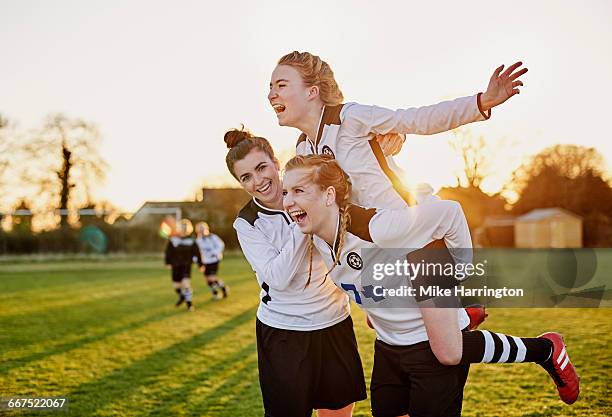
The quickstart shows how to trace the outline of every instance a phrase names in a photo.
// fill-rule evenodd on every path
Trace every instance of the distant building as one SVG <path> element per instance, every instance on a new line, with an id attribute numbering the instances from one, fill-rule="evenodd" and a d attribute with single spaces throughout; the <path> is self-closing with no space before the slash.
<path id="1" fill-rule="evenodd" d="M 237 207 L 242 208 L 251 197 L 248 194 L 248 193 L 241 188 L 231 188 L 228 187 L 224 188 L 201 188 L 201 201 L 207 203 L 223 201 L 230 201 L 234 203 Z"/>
<path id="2" fill-rule="evenodd" d="M 154 219 L 158 219 L 167 216 L 177 216 L 178 219 L 185 217 L 187 213 L 203 207 L 202 202 L 192 202 L 178 201 L 174 202 L 168 201 L 162 202 L 145 202 L 134 214 L 129 220 L 129 225 L 136 225 L 146 223 Z"/>
<path id="3" fill-rule="evenodd" d="M 511 215 L 494 215 L 485 217 L 483 223 L 478 227 L 474 229 L 472 235 L 474 247 L 493 247 L 497 248 L 502 247 L 515 247 L 515 241 L 514 230 L 516 217 Z"/>
<path id="4" fill-rule="evenodd" d="M 177 201 L 147 202 L 136 211 L 127 224 L 128 227 L 145 227 L 157 229 L 161 220 L 167 216 L 190 219 L 194 224 L 200 221 L 206 221 L 210 226 L 212 232 L 220 236 L 229 248 L 237 247 L 238 243 L 232 224 L 238 213 L 251 197 L 241 188 L 203 188 L 197 201 Z"/>
<path id="5" fill-rule="evenodd" d="M 536 248 L 577 248 L 583 246 L 582 235 L 582 217 L 561 208 L 546 208 L 544 209 L 537 209 L 518 217 L 510 215 L 494 215 L 485 217 L 483 223 L 472 231 L 473 242 L 475 247 L 499 247 Z"/>
<path id="6" fill-rule="evenodd" d="M 210 222 L 210 217 L 220 218 L 224 220 L 229 219 L 233 220 L 250 197 L 242 188 L 202 188 L 198 201 L 176 201 L 146 202 L 136 211 L 130 220 L 130 224 L 139 224 L 148 221 L 152 217 L 157 218 L 169 215 L 174 216 L 175 214 L 180 218 L 188 218 L 194 221 L 206 220 Z"/>
<path id="7" fill-rule="evenodd" d="M 514 234 L 516 247 L 521 248 L 579 248 L 583 246 L 583 222 L 582 217 L 561 208 L 547 208 L 543 209 L 536 209 L 516 218 L 514 225 Z"/>

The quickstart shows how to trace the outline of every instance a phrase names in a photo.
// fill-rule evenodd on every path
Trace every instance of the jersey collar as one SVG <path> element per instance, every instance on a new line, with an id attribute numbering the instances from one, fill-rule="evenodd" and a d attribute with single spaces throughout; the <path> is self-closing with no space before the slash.
<path id="1" fill-rule="evenodd" d="M 254 197 L 252 197 L 254 204 L 258 207 L 259 211 L 263 212 L 264 214 L 275 215 L 282 215 L 285 220 L 289 225 L 292 221 L 291 217 L 284 210 L 272 209 L 264 206 Z"/>
<path id="2" fill-rule="evenodd" d="M 318 155 L 318 147 L 321 141 L 323 131 L 326 125 L 341 125 L 341 120 L 340 115 L 343 108 L 344 104 L 337 104 L 339 105 L 332 106 L 324 105 L 322 109 L 317 128 L 317 135 L 313 142 L 312 138 L 310 138 L 305 135 L 313 153 Z"/>
<path id="3" fill-rule="evenodd" d="M 317 127 L 317 135 L 314 141 L 309 137 L 307 135 L 307 139 L 311 146 L 311 148 L 314 148 L 314 153 L 316 154 L 317 149 L 322 133 L 322 122 L 325 111 L 327 106 L 325 105 L 321 108 L 321 112 L 319 120 Z"/>

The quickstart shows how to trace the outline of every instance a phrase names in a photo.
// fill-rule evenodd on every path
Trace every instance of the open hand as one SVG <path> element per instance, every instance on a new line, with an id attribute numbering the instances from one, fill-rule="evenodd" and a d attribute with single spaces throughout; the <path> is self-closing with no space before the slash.
<path id="1" fill-rule="evenodd" d="M 504 102 L 514 95 L 521 93 L 518 87 L 523 86 L 523 82 L 517 79 L 527 72 L 527 68 L 518 69 L 523 63 L 519 61 L 509 67 L 502 73 L 505 65 L 502 65 L 496 69 L 490 79 L 486 92 L 483 93 L 481 97 L 481 102 L 482 110 L 486 111 Z"/>

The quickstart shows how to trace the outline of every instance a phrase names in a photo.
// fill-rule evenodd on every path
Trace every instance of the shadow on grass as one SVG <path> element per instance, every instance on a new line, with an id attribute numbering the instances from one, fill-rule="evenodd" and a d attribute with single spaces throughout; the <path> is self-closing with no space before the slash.
<path id="1" fill-rule="evenodd" d="M 256 359 L 247 359 L 257 351 L 254 343 L 246 346 L 229 356 L 225 357 L 221 360 L 197 374 L 188 379 L 184 380 L 181 386 L 171 390 L 163 390 L 163 395 L 157 395 L 155 401 L 158 405 L 153 406 L 153 409 L 149 408 L 144 415 L 149 417 L 158 416 L 167 416 L 175 414 L 176 409 L 196 411 L 198 416 L 207 409 L 207 404 L 222 395 L 232 393 L 232 389 L 239 383 L 244 380 L 244 370 L 245 368 L 250 372 L 257 368 Z M 188 399 L 193 391 L 203 386 L 208 381 L 217 381 L 224 378 L 225 382 L 220 386 L 209 393 L 205 393 L 205 401 L 196 405 L 189 406 Z M 231 368 L 237 368 L 238 372 L 233 372 Z M 232 381 L 229 386 L 227 384 Z"/>
<path id="2" fill-rule="evenodd" d="M 80 385 L 67 395 L 71 402 L 71 411 L 77 411 L 77 415 L 92 415 L 100 408 L 107 406 L 113 399 L 124 398 L 141 386 L 155 383 L 157 376 L 165 373 L 182 360 L 183 356 L 191 351 L 204 348 L 216 339 L 232 331 L 244 323 L 254 320 L 255 313 L 257 306 L 253 306 L 241 312 L 230 319 L 191 338 L 155 352 L 143 359 L 135 362 L 125 367 L 118 369 L 104 377 Z"/>
<path id="3" fill-rule="evenodd" d="M 259 387 L 259 382 L 257 376 L 257 358 L 248 360 L 244 363 L 242 369 L 232 374 L 214 391 L 206 395 L 203 401 L 188 405 L 188 415 L 199 416 L 205 413 L 216 416 L 228 416 L 235 417 L 239 415 L 245 415 L 249 416 L 258 415 L 263 415 L 263 405 L 260 394 Z M 251 385 L 254 389 L 254 393 L 258 400 L 246 398 L 245 392 Z M 259 404 L 260 410 L 255 411 L 251 405 L 255 403 Z M 238 413 L 239 407 L 245 410 L 246 414 Z"/>
<path id="4" fill-rule="evenodd" d="M 24 346 L 34 343 L 39 343 L 45 340 L 60 339 L 64 337 L 87 332 L 89 328 L 99 328 L 117 320 L 125 319 L 132 312 L 168 304 L 169 294 L 160 294 L 156 297 L 154 296 L 158 289 L 153 289 L 146 291 L 139 291 L 112 298 L 102 298 L 86 302 L 77 306 L 73 305 L 50 309 L 43 314 L 37 313 L 18 316 L 8 316 L 0 319 L 0 328 L 9 329 L 14 329 L 17 322 L 21 328 L 28 330 L 25 332 L 5 333 L 10 340 L 11 345 Z"/>
<path id="5" fill-rule="evenodd" d="M 2 299 L 10 298 L 15 295 L 20 295 L 25 290 L 61 291 L 67 288 L 79 287 L 87 290 L 98 285 L 104 285 L 115 280 L 117 284 L 121 284 L 128 276 L 130 281 L 140 281 L 167 275 L 166 271 L 159 268 L 153 268 L 141 270 L 119 269 L 99 269 L 39 271 L 30 271 L 0 274 L 0 287 L 2 290 Z"/>
<path id="6" fill-rule="evenodd" d="M 122 286 L 123 282 L 118 282 L 102 289 L 91 286 L 82 290 L 82 293 L 86 293 L 90 296 L 87 298 L 80 298 L 80 293 L 74 294 L 67 294 L 63 297 L 69 300 L 61 305 L 45 307 L 24 313 L 18 310 L 12 314 L 4 315 L 0 317 L 0 326 L 4 326 L 5 322 L 23 321 L 32 318 L 37 319 L 41 317 L 54 317 L 58 315 L 64 315 L 73 311 L 80 311 L 78 309 L 89 310 L 99 305 L 109 306 L 109 302 L 121 303 L 132 298 L 142 298 L 149 295 L 164 290 L 162 285 L 151 286 L 146 283 L 139 285 Z M 24 304 L 36 303 L 40 301 L 35 296 L 20 300 Z M 41 288 L 41 292 L 49 292 L 47 288 Z M 108 291 L 110 294 L 103 294 Z"/>
<path id="7" fill-rule="evenodd" d="M 99 334 L 91 335 L 69 342 L 54 346 L 50 349 L 32 354 L 0 365 L 0 374 L 6 374 L 12 369 L 20 367 L 34 361 L 40 360 L 53 355 L 65 353 L 71 350 L 79 348 L 87 344 L 97 342 L 106 338 L 128 331 L 133 330 L 144 325 L 160 321 L 176 314 L 182 313 L 182 311 L 166 310 L 157 313 L 138 321 L 127 324 L 127 325 L 109 329 Z"/>
<path id="8" fill-rule="evenodd" d="M 60 339 L 66 336 L 84 332 L 87 326 L 98 328 L 105 323 L 112 323 L 116 320 L 123 319 L 133 311 L 156 310 L 161 306 L 168 305 L 169 295 L 165 293 L 154 297 L 148 293 L 158 291 L 153 289 L 144 293 L 148 295 L 143 298 L 143 292 L 137 292 L 114 298 L 116 304 L 110 311 L 104 311 L 102 317 L 97 307 L 107 306 L 108 299 L 98 299 L 94 302 L 87 302 L 77 307 L 71 306 L 58 309 L 44 316 L 52 320 L 41 320 L 40 315 L 36 316 L 34 322 L 30 322 L 23 317 L 19 320 L 22 324 L 27 323 L 29 334 L 33 336 L 34 340 L 27 340 L 16 338 L 11 342 L 22 347 L 40 341 L 40 335 L 51 330 L 54 339 Z M 136 329 L 147 324 L 154 323 L 183 312 L 175 309 L 161 311 L 140 320 L 106 330 L 98 334 L 88 335 L 79 339 L 57 345 L 47 350 L 5 362 L 0 364 L 0 375 L 6 374 L 11 370 L 56 354 L 61 354 L 124 332 Z M 0 328 L 10 328 L 14 322 L 2 317 L 0 321 Z M 231 281 L 233 286 L 238 286 L 251 279 L 251 277 Z M 210 299 L 198 303 L 199 306 L 205 306 L 213 303 Z M 78 317 L 78 321 L 65 318 L 69 316 Z M 54 323 L 59 323 L 55 327 Z"/>

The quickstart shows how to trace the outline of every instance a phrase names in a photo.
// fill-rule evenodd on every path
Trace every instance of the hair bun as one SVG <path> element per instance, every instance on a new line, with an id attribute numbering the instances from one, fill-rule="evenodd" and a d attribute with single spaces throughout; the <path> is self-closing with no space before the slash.
<path id="1" fill-rule="evenodd" d="M 242 126 L 241 129 L 232 129 L 226 132 L 224 136 L 224 140 L 226 144 L 228 149 L 230 149 L 234 147 L 244 140 L 247 140 L 253 138 L 253 135 L 249 131 L 244 129 L 244 126 Z"/>

